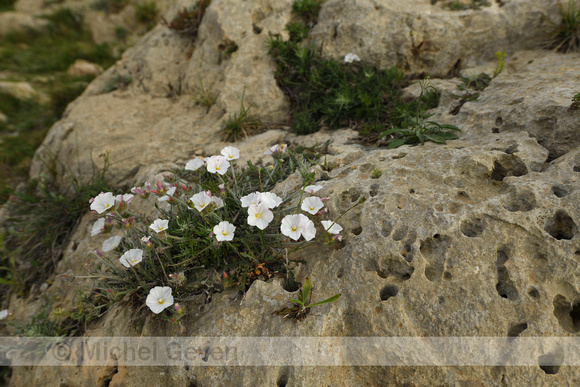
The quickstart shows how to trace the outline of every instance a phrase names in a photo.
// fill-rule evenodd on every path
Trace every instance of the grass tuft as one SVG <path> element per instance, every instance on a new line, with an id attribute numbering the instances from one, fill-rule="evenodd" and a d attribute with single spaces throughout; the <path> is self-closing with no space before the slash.
<path id="1" fill-rule="evenodd" d="M 557 0 L 557 4 L 561 18 L 560 24 L 548 19 L 548 24 L 547 31 L 550 36 L 550 40 L 546 43 L 546 47 L 564 53 L 575 52 L 580 49 L 580 7 L 576 9 L 575 0 L 569 0 L 566 9 L 562 4 L 559 0 Z"/>

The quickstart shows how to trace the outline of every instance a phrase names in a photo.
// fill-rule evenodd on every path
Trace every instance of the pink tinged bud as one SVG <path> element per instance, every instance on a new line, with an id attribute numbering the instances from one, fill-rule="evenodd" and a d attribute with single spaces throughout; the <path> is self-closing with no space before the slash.
<path id="1" fill-rule="evenodd" d="M 212 237 L 216 234 L 213 232 L 214 231 L 210 232 L 209 237 Z"/>
<path id="2" fill-rule="evenodd" d="M 89 204 L 92 204 L 94 202 L 95 198 L 91 198 L 89 201 Z"/>
<path id="3" fill-rule="evenodd" d="M 123 218 L 122 221 L 125 226 L 126 227 L 130 227 L 130 223 L 127 219 Z"/>
<path id="4" fill-rule="evenodd" d="M 321 197 L 321 201 L 325 201 L 331 198 L 329 197 L 323 197 L 322 199 Z"/>
<path id="5" fill-rule="evenodd" d="M 103 258 L 104 256 L 99 250 L 95 250 L 95 254 L 100 257 Z"/>
<path id="6" fill-rule="evenodd" d="M 111 295 L 113 293 L 112 289 L 108 288 L 107 290 Z"/>
<path id="7" fill-rule="evenodd" d="M 205 194 L 210 197 L 212 196 L 212 194 L 210 190 L 206 191 L 205 190 Z"/>
<path id="8" fill-rule="evenodd" d="M 313 167 L 310 171 L 310 173 L 315 173 L 315 171 Z"/>
<path id="9" fill-rule="evenodd" d="M 182 309 L 180 305 L 178 304 L 180 303 L 176 303 L 175 306 L 175 308 L 178 313 L 181 312 Z"/>
<path id="10" fill-rule="evenodd" d="M 332 238 L 335 240 L 342 241 L 342 235 L 336 235 Z"/>

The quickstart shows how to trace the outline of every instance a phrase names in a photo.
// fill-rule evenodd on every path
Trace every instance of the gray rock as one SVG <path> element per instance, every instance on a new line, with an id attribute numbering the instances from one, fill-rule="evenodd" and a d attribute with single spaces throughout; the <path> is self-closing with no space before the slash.
<path id="1" fill-rule="evenodd" d="M 492 59 L 497 50 L 511 52 L 518 50 L 539 48 L 547 36 L 543 30 L 546 17 L 557 20 L 557 9 L 553 2 L 546 0 L 515 0 L 508 2 L 489 2 L 493 5 L 478 10 L 452 11 L 441 7 L 441 2 L 433 5 L 428 0 L 414 0 L 402 2 L 394 0 L 375 1 L 371 0 L 348 1 L 344 0 L 331 0 L 324 3 L 319 16 L 319 21 L 312 31 L 313 41 L 323 55 L 341 59 L 348 53 L 356 53 L 365 62 L 376 64 L 382 68 L 398 67 L 409 73 L 428 73 L 438 77 L 453 74 L 464 65 Z"/>

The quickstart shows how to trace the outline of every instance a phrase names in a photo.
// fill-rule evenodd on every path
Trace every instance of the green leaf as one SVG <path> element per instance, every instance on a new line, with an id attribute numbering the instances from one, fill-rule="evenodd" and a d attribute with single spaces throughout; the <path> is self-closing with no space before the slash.
<path id="1" fill-rule="evenodd" d="M 421 131 L 417 132 L 417 136 L 422 145 L 424 145 L 425 140 L 424 139 L 424 135 Z"/>
<path id="2" fill-rule="evenodd" d="M 306 277 L 302 291 L 302 295 L 303 295 L 302 299 L 304 304 L 307 304 L 311 289 L 311 282 L 308 277 Z"/>
<path id="3" fill-rule="evenodd" d="M 304 303 L 300 300 L 294 299 L 290 299 L 290 303 L 291 301 L 292 303 L 300 305 L 302 308 L 303 309 L 305 308 Z"/>
<path id="4" fill-rule="evenodd" d="M 396 148 L 405 144 L 405 138 L 399 138 L 393 140 L 388 143 L 388 149 L 392 149 Z"/>
<path id="5" fill-rule="evenodd" d="M 446 144 L 446 140 L 438 134 L 426 134 L 425 137 L 429 140 L 438 143 Z"/>
<path id="6" fill-rule="evenodd" d="M 381 133 L 380 137 L 383 137 L 390 134 L 399 133 L 400 129 L 398 128 L 394 128 L 383 132 L 384 133 Z"/>
<path id="7" fill-rule="evenodd" d="M 447 140 L 453 140 L 458 138 L 459 137 L 455 134 L 450 132 L 440 132 L 437 134 Z"/>
<path id="8" fill-rule="evenodd" d="M 308 305 L 305 307 L 307 308 L 318 305 L 320 305 L 337 301 L 340 298 L 341 294 L 337 294 L 333 296 L 323 301 L 322 301 Z"/>

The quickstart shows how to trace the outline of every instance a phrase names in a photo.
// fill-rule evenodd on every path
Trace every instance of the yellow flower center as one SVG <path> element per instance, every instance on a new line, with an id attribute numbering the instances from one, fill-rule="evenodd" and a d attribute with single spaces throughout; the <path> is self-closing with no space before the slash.
<path id="1" fill-rule="evenodd" d="M 110 207 L 110 204 L 106 203 L 105 202 L 104 207 L 106 209 Z"/>
<path id="2" fill-rule="evenodd" d="M 310 208 L 311 211 L 314 211 L 315 209 L 312 205 Z"/>
<path id="3" fill-rule="evenodd" d="M 228 234 L 228 233 L 225 229 L 223 232 L 222 230 L 222 235 L 227 236 Z"/>
<path id="4" fill-rule="evenodd" d="M 204 208 L 205 204 L 206 203 L 201 203 L 200 206 L 202 208 Z"/>
<path id="5" fill-rule="evenodd" d="M 297 231 L 297 227 L 296 226 L 292 226 L 291 230 L 294 232 Z"/>
<path id="6" fill-rule="evenodd" d="M 262 216 L 262 214 L 261 213 L 257 213 L 256 216 L 256 218 L 260 219 Z"/>
<path id="7" fill-rule="evenodd" d="M 158 302 L 159 304 L 163 304 L 164 303 L 164 299 L 159 299 Z"/>
<path id="8" fill-rule="evenodd" d="M 131 264 L 134 264 L 138 262 L 137 259 L 133 259 L 131 262 Z"/>
<path id="9" fill-rule="evenodd" d="M 215 167 L 216 170 L 220 170 L 220 167 L 219 166 L 215 166 Z"/>

